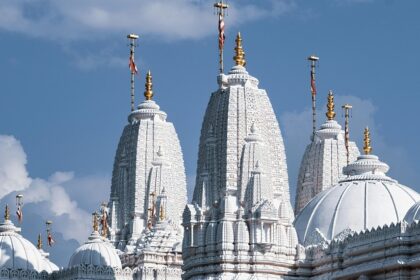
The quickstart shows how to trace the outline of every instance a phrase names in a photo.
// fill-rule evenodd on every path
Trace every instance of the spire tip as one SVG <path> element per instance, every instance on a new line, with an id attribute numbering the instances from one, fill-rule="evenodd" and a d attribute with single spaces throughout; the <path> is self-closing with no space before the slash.
<path id="1" fill-rule="evenodd" d="M 365 155 L 370 155 L 372 151 L 371 142 L 370 132 L 369 127 L 366 127 L 364 131 L 364 146 L 363 148 Z"/>
<path id="2" fill-rule="evenodd" d="M 242 66 L 246 66 L 245 53 L 242 46 L 242 39 L 241 34 L 239 31 L 235 40 L 236 44 L 235 49 L 235 54 L 234 58 L 233 58 L 236 64 L 237 65 Z"/>
<path id="3" fill-rule="evenodd" d="M 332 90 L 329 90 L 328 96 L 327 111 L 326 115 L 328 120 L 334 120 L 336 113 L 334 111 L 335 106 L 334 101 L 334 95 Z"/>
<path id="4" fill-rule="evenodd" d="M 149 69 L 146 75 L 145 91 L 144 94 L 146 100 L 152 100 L 153 94 L 153 87 L 151 71 Z"/>

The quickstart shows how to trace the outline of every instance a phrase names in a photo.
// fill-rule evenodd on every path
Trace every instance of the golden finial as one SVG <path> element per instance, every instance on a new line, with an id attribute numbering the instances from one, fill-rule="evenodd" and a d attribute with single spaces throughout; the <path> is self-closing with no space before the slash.
<path id="1" fill-rule="evenodd" d="M 368 127 L 366 127 L 364 131 L 364 148 L 363 148 L 365 155 L 367 155 L 371 154 L 372 150 L 371 144 L 370 131 Z"/>
<path id="2" fill-rule="evenodd" d="M 328 120 L 334 120 L 336 113 L 334 111 L 334 106 L 335 108 L 334 101 L 334 96 L 332 90 L 330 90 L 328 94 L 327 112 L 326 115 Z"/>
<path id="3" fill-rule="evenodd" d="M 162 204 L 160 207 L 160 219 L 161 221 L 165 219 L 164 208 Z"/>
<path id="4" fill-rule="evenodd" d="M 5 212 L 4 219 L 6 220 L 10 220 L 10 211 L 8 206 L 6 203 Z"/>
<path id="5" fill-rule="evenodd" d="M 98 221 L 97 214 L 95 211 L 93 214 L 92 212 L 92 219 L 93 229 L 94 231 L 98 231 L 99 229 L 99 225 Z"/>
<path id="6" fill-rule="evenodd" d="M 41 234 L 38 235 L 37 247 L 40 251 L 42 248 L 42 244 L 43 246 L 42 241 Z"/>
<path id="7" fill-rule="evenodd" d="M 146 77 L 145 90 L 144 95 L 146 99 L 147 100 L 151 100 L 153 96 L 152 83 L 152 77 L 150 69 L 147 73 Z"/>
<path id="8" fill-rule="evenodd" d="M 235 42 L 236 42 L 235 53 L 234 60 L 236 64 L 237 65 L 244 66 L 246 65 L 245 54 L 245 53 L 242 46 L 242 40 L 240 32 L 238 32 Z"/>

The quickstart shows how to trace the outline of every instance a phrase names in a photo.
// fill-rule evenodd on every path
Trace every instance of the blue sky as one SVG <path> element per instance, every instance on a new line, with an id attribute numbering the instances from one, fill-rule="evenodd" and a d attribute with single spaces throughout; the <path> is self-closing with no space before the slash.
<path id="1" fill-rule="evenodd" d="M 137 81 L 136 104 L 142 100 L 144 73 L 150 68 L 153 75 L 155 99 L 175 125 L 183 148 L 187 176 L 191 182 L 194 177 L 201 121 L 211 92 L 217 88 L 217 17 L 213 14 L 212 1 L 190 0 L 122 1 L 100 0 L 50 1 L 46 0 L 22 1 L 3 0 L 0 4 L 0 136 L 0 188 L 3 194 L 2 204 L 13 201 L 14 190 L 45 195 L 34 200 L 25 195 L 27 216 L 33 218 L 30 225 L 23 226 L 25 236 L 35 242 L 37 232 L 43 229 L 42 219 L 52 218 L 59 241 L 51 256 L 60 265 L 66 265 L 71 250 L 89 234 L 90 212 L 108 197 L 114 153 L 129 111 L 130 101 L 129 92 L 128 49 L 125 35 L 132 32 L 140 34 L 136 58 L 141 73 Z M 231 1 L 229 14 L 226 19 L 226 69 L 231 68 L 235 33 L 241 30 L 247 59 L 247 70 L 260 80 L 260 87 L 267 89 L 281 126 L 287 151 L 291 190 L 293 199 L 299 162 L 311 132 L 308 54 L 316 53 L 321 59 L 317 71 L 319 123 L 325 119 L 323 114 L 327 91 L 331 89 L 335 92 L 337 107 L 345 102 L 351 102 L 354 106 L 350 137 L 361 147 L 362 130 L 365 125 L 371 126 L 374 152 L 392 167 L 389 174 L 402 183 L 419 191 L 418 107 L 420 103 L 420 55 L 420 20 L 418 16 L 420 2 L 416 0 L 321 0 L 317 1 L 285 0 Z M 81 221 L 80 228 L 68 228 L 75 221 Z M 341 112 L 337 109 L 337 120 L 342 123 Z M 61 205 L 53 205 L 52 199 L 60 201 Z"/>

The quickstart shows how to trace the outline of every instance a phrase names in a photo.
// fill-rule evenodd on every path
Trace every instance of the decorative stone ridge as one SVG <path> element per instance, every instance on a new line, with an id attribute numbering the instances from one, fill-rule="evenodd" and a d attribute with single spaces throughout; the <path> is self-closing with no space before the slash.
<path id="1" fill-rule="evenodd" d="M 228 75 L 221 74 L 218 78 L 220 89 L 212 94 L 204 118 L 201 131 L 196 181 L 192 203 L 186 206 L 183 217 L 184 235 L 183 246 L 184 272 L 183 279 L 248 279 L 252 277 L 268 279 L 278 279 L 280 275 L 287 275 L 291 273 L 296 255 L 297 235 L 292 224 L 294 214 L 291 207 L 284 145 L 278 123 L 266 92 L 258 87 L 258 80 L 250 75 L 243 66 L 234 66 Z"/>
<path id="2" fill-rule="evenodd" d="M 48 278 L 52 280 L 54 279 L 65 280 L 92 280 L 96 279 L 111 280 L 130 280 L 134 279 L 132 270 L 128 268 L 124 268 L 126 269 L 108 267 L 91 265 L 80 264 L 80 265 L 69 268 L 52 273 Z"/>
<path id="3" fill-rule="evenodd" d="M 307 277 L 304 279 L 420 279 L 419 267 L 420 253 L 418 245 L 420 242 L 420 224 L 417 222 L 410 224 L 404 222 L 395 224 L 387 225 L 357 233 L 351 232 L 339 239 L 315 246 L 306 247 L 305 252 L 300 255 L 297 272 L 302 277 Z"/>
<path id="4" fill-rule="evenodd" d="M 339 124 L 334 120 L 327 120 L 315 133 L 314 139 L 306 148 L 300 167 L 297 184 L 297 190 L 295 204 L 295 214 L 297 215 L 309 201 L 319 193 L 333 186 L 340 180 L 344 178 L 343 168 L 347 165 L 347 153 L 345 144 L 344 133 Z M 355 143 L 351 141 L 349 143 L 349 162 L 353 162 L 358 157 L 360 153 Z"/>

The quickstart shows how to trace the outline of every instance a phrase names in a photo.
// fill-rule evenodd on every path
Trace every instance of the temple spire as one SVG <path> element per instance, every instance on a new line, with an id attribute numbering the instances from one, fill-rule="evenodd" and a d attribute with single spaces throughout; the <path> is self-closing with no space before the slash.
<path id="1" fill-rule="evenodd" d="M 151 71 L 149 70 L 147 73 L 146 77 L 145 90 L 144 95 L 146 100 L 152 100 L 153 94 L 153 87 Z"/>
<path id="2" fill-rule="evenodd" d="M 216 10 L 217 10 L 217 14 L 219 18 L 218 21 L 218 34 L 219 32 L 218 38 L 219 58 L 219 67 L 220 73 L 223 73 L 224 69 L 223 62 L 223 56 L 225 37 L 225 33 L 224 28 L 225 30 L 224 16 L 226 15 L 226 11 L 225 11 L 229 6 L 222 0 L 218 2 L 217 2 L 213 5 Z"/>
<path id="3" fill-rule="evenodd" d="M 237 65 L 242 66 L 246 66 L 245 53 L 242 46 L 242 40 L 240 32 L 238 32 L 235 42 L 236 42 L 235 50 L 235 54 L 234 58 L 233 58 L 236 64 Z"/>
<path id="4" fill-rule="evenodd" d="M 335 106 L 334 101 L 334 96 L 332 90 L 330 90 L 328 94 L 327 111 L 326 115 L 328 120 L 334 120 L 336 113 L 334 111 Z"/>
<path id="5" fill-rule="evenodd" d="M 371 143 L 370 132 L 369 128 L 367 126 L 364 131 L 364 146 L 363 148 L 365 155 L 370 155 L 372 151 Z"/>

